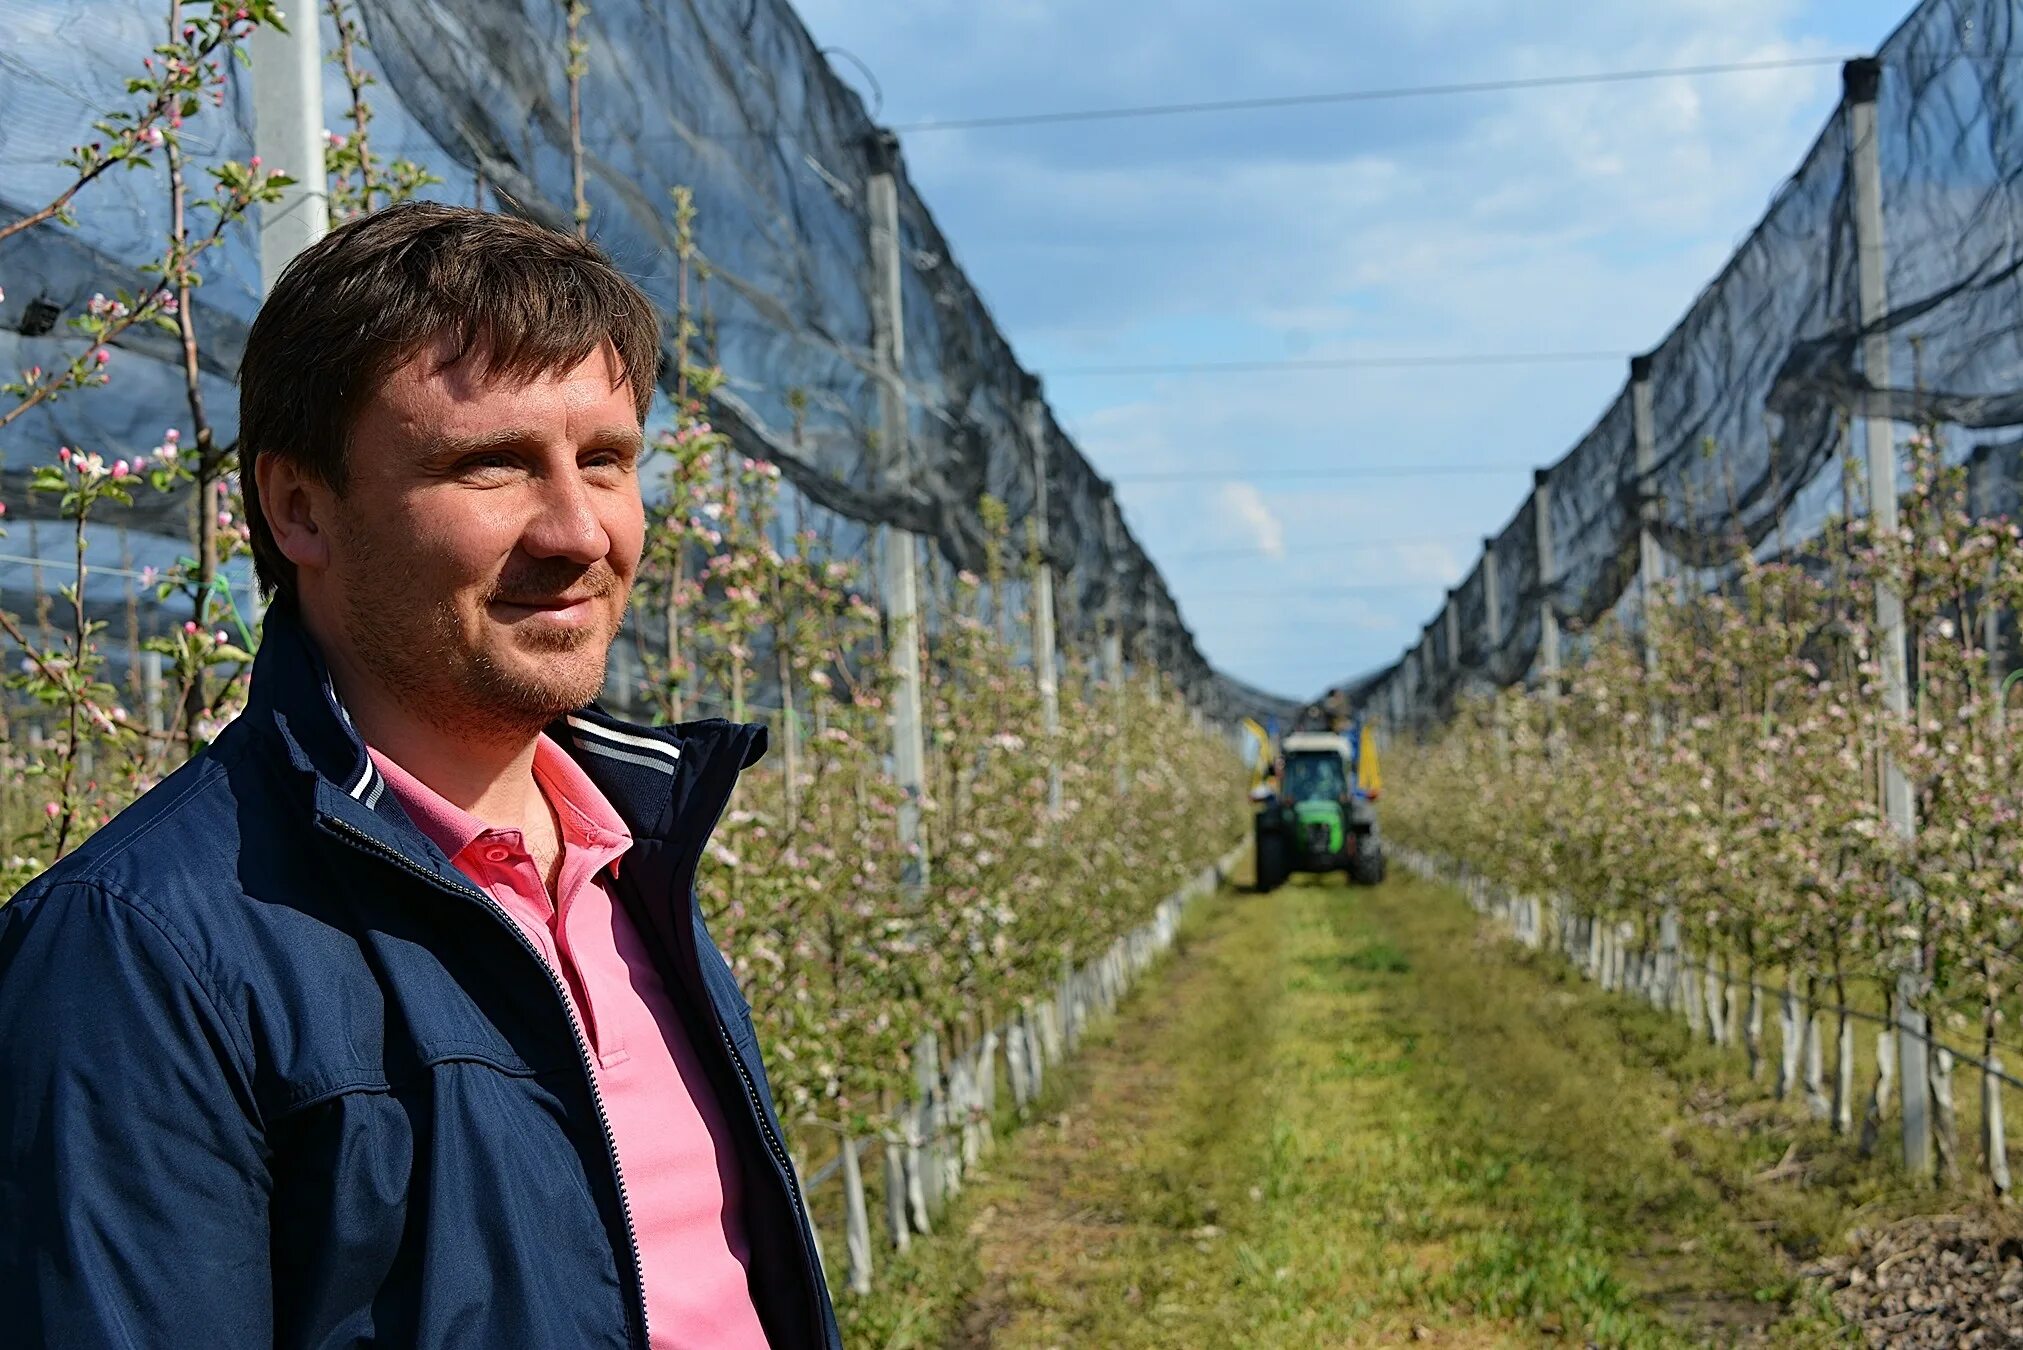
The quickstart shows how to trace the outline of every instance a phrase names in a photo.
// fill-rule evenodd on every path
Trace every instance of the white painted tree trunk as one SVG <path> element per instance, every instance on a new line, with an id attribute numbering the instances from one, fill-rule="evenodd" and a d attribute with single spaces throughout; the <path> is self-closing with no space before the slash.
<path id="1" fill-rule="evenodd" d="M 905 1194 L 908 1218 L 915 1231 L 925 1235 L 932 1231 L 929 1207 L 929 1174 L 931 1170 L 924 1147 L 929 1107 L 923 1102 L 913 1102 L 903 1113 L 906 1142 L 905 1157 Z"/>
<path id="2" fill-rule="evenodd" d="M 859 1140 L 846 1137 L 842 1144 L 841 1172 L 845 1198 L 845 1233 L 848 1262 L 848 1287 L 854 1295 L 867 1295 L 872 1289 L 872 1257 L 866 1197 L 858 1154 Z"/>
<path id="3" fill-rule="evenodd" d="M 1933 1121 L 1937 1171 L 1941 1180 L 1949 1180 L 1958 1176 L 1958 1139 L 1957 1116 L 1952 1081 L 1955 1058 L 1953 1052 L 1943 1047 L 1935 1047 L 1929 1058 L 1930 1093 L 1934 1108 Z"/>
<path id="4" fill-rule="evenodd" d="M 1027 1058 L 1026 1031 L 1021 1017 L 1015 1015 L 1006 1028 L 1005 1041 L 1007 1072 L 1015 1110 L 1021 1119 L 1028 1117 L 1031 1091 Z"/>
<path id="5" fill-rule="evenodd" d="M 1890 1107 L 1896 1064 L 1895 1036 L 1892 1028 L 1885 1027 L 1876 1033 L 1877 1076 L 1865 1114 L 1860 1141 L 1860 1151 L 1865 1156 L 1872 1154 L 1880 1141 L 1882 1126 Z"/>
<path id="6" fill-rule="evenodd" d="M 884 1197 L 889 1240 L 897 1252 L 904 1253 L 909 1250 L 911 1229 L 908 1200 L 908 1183 L 909 1169 L 906 1164 L 906 1150 L 903 1141 L 903 1127 L 893 1132 L 889 1126 L 883 1147 L 884 1161 Z"/>
<path id="7" fill-rule="evenodd" d="M 987 1024 L 977 1055 L 977 1082 L 980 1113 L 980 1140 L 983 1153 L 988 1156 L 995 1149 L 995 1111 L 997 1084 L 997 1061 L 1000 1044 L 1000 1033 L 994 1024 Z"/>
<path id="8" fill-rule="evenodd" d="M 1704 981 L 1699 971 L 1688 965 L 1682 972 L 1680 983 L 1684 1005 L 1684 1014 L 1691 1038 L 1696 1040 L 1703 1034 L 1705 1027 L 1703 1004 Z"/>
<path id="9" fill-rule="evenodd" d="M 1982 1076 L 1982 1141 L 1984 1157 L 1991 1186 L 1998 1200 L 2006 1201 L 2011 1192 L 2011 1178 L 2006 1152 L 2000 1059 L 1991 1054 L 1984 1065 Z"/>
<path id="10" fill-rule="evenodd" d="M 1846 1136 L 1853 1132 L 1853 1104 L 1855 1093 L 1855 1024 L 1850 1013 L 1843 1008 L 1837 1014 L 1837 1029 L 1836 1033 L 1837 1059 L 1833 1106 L 1833 1130 L 1837 1135 Z"/>
<path id="11" fill-rule="evenodd" d="M 1787 973 L 1779 1008 L 1780 1050 L 1774 1096 L 1779 1100 L 1785 1100 L 1797 1091 L 1801 1062 L 1802 1045 L 1800 1036 L 1798 999 L 1793 975 Z"/>
<path id="12" fill-rule="evenodd" d="M 1747 989 L 1747 1011 L 1744 1032 L 1745 1047 L 1747 1052 L 1750 1078 L 1755 1080 L 1760 1079 L 1764 1065 L 1762 1030 L 1763 1026 L 1763 1003 L 1761 992 L 1752 978 Z"/>
<path id="13" fill-rule="evenodd" d="M 1803 1079 L 1807 1109 L 1815 1119 L 1828 1120 L 1833 1106 L 1825 1090 L 1823 1062 L 1823 1041 L 1820 1012 L 1809 1001 L 1804 1008 L 1803 1045 Z"/>

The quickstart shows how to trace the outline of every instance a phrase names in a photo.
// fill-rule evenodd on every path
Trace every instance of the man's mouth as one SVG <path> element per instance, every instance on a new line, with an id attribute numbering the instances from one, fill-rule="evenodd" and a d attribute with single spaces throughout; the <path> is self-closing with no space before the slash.
<path id="1" fill-rule="evenodd" d="M 601 596 L 593 593 L 552 597 L 495 598 L 488 604 L 494 613 L 510 622 L 528 619 L 572 625 L 587 624 L 595 618 Z"/>

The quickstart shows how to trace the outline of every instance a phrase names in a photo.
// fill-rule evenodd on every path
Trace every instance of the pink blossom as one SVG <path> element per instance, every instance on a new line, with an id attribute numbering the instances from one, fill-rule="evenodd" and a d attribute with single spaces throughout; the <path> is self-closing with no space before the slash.
<path id="1" fill-rule="evenodd" d="M 124 480 L 128 475 L 131 469 L 126 459 L 119 459 L 114 462 L 111 471 L 111 477 L 116 480 Z"/>
<path id="2" fill-rule="evenodd" d="M 198 626 L 194 621 L 186 621 L 183 626 L 183 630 L 186 635 L 193 636 L 199 631 Z"/>

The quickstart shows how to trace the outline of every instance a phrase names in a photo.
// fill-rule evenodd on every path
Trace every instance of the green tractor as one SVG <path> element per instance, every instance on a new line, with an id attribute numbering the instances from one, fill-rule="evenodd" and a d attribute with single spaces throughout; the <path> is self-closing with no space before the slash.
<path id="1" fill-rule="evenodd" d="M 1338 732 L 1299 732 L 1285 738 L 1278 784 L 1262 784 L 1251 793 L 1258 804 L 1254 821 L 1256 890 L 1275 891 L 1294 872 L 1322 873 L 1342 870 L 1353 885 L 1375 885 L 1383 880 L 1386 870 L 1373 803 L 1377 792 L 1373 749 Z M 1359 776 L 1359 758 L 1371 760 Z"/>

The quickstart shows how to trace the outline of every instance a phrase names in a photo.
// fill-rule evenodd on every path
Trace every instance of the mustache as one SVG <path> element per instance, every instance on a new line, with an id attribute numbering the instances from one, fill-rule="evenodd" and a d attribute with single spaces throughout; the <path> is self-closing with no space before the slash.
<path id="1" fill-rule="evenodd" d="M 539 560 L 521 566 L 499 577 L 487 595 L 487 601 L 524 602 L 547 602 L 563 597 L 604 599 L 621 590 L 621 579 L 608 563 L 601 561 L 587 566 L 562 560 Z"/>

